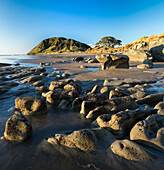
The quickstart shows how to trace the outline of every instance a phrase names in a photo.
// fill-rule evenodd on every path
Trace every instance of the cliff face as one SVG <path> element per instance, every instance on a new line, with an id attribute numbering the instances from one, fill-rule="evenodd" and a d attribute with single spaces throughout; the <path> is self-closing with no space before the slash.
<path id="1" fill-rule="evenodd" d="M 86 44 L 76 41 L 72 39 L 68 39 L 61 37 L 51 37 L 53 38 L 46 39 L 44 40 L 31 50 L 28 54 L 28 55 L 43 54 L 49 54 L 65 52 L 78 52 L 83 51 L 83 52 L 90 48 L 92 48 Z"/>

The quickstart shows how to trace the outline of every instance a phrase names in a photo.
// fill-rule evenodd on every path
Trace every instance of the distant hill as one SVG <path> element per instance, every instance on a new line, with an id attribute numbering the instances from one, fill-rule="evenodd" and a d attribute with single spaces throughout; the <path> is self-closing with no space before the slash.
<path id="1" fill-rule="evenodd" d="M 61 37 L 53 37 L 44 40 L 31 50 L 28 54 L 28 55 L 45 54 L 61 53 L 64 52 L 83 52 L 90 48 L 92 48 L 91 47 L 84 43 L 82 43 L 72 39 L 68 39 Z"/>

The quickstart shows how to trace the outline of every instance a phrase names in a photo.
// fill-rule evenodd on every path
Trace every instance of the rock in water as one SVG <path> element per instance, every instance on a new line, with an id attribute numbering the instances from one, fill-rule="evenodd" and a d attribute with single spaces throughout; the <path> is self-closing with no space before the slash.
<path id="1" fill-rule="evenodd" d="M 96 59 L 101 63 L 102 69 L 103 70 L 113 68 L 129 68 L 129 57 L 125 55 L 113 54 L 102 54 L 100 55 L 96 55 Z"/>
<path id="2" fill-rule="evenodd" d="M 34 97 L 31 96 L 27 97 L 17 97 L 15 100 L 15 106 L 17 110 L 21 112 L 21 114 L 26 115 L 41 115 L 47 113 L 47 106 L 45 101 L 37 97 Z"/>
<path id="3" fill-rule="evenodd" d="M 144 120 L 138 122 L 132 129 L 130 133 L 130 138 L 131 140 L 135 140 L 137 143 L 141 143 L 146 145 L 150 147 L 152 147 L 163 152 L 164 150 L 164 115 L 155 114 L 148 117 Z"/>
<path id="4" fill-rule="evenodd" d="M 117 140 L 110 146 L 112 147 L 110 147 L 114 154 L 118 155 L 125 158 L 125 159 L 139 161 L 151 160 L 155 159 L 155 157 L 152 153 L 145 149 L 141 146 L 129 140 Z"/>
<path id="5" fill-rule="evenodd" d="M 12 116 L 7 120 L 4 134 L 5 139 L 9 140 L 10 141 L 16 142 L 20 142 L 26 139 L 31 135 L 32 131 L 32 127 L 29 121 L 22 115 L 17 115 L 15 114 Z"/>

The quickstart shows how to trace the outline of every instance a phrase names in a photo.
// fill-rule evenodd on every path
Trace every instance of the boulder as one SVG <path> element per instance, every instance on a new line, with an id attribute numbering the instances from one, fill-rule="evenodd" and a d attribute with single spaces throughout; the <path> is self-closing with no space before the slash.
<path id="1" fill-rule="evenodd" d="M 51 81 L 49 88 L 49 90 L 53 90 L 57 88 L 63 88 L 66 84 L 66 82 L 61 82 L 55 81 Z"/>
<path id="2" fill-rule="evenodd" d="M 19 115 L 14 114 L 14 115 L 9 118 L 6 123 L 4 135 L 5 139 L 13 142 L 20 142 L 26 139 L 31 135 L 32 131 L 32 127 L 30 123 L 24 116 L 19 114 Z"/>
<path id="3" fill-rule="evenodd" d="M 138 122 L 132 129 L 130 133 L 130 139 L 132 140 L 134 140 L 138 143 L 144 144 L 150 147 L 152 147 L 163 152 L 164 152 L 164 115 L 154 114 L 155 115 L 151 115 L 144 120 Z"/>
<path id="4" fill-rule="evenodd" d="M 158 61 L 162 61 L 163 63 L 164 59 L 164 38 L 154 41 L 150 42 L 149 44 L 149 48 L 154 60 Z"/>
<path id="5" fill-rule="evenodd" d="M 80 113 L 85 116 L 89 113 L 88 112 L 96 108 L 97 107 L 102 106 L 106 107 L 106 108 L 116 112 L 121 111 L 127 109 L 134 109 L 138 108 L 138 106 L 131 97 L 127 96 L 123 97 L 115 98 L 109 100 L 101 101 L 83 101 L 81 106 L 81 110 Z"/>
<path id="6" fill-rule="evenodd" d="M 100 62 L 102 69 L 102 70 L 114 68 L 129 68 L 129 57 L 125 55 L 115 54 L 103 54 L 99 55 L 100 54 L 96 55 L 96 59 Z"/>
<path id="7" fill-rule="evenodd" d="M 95 85 L 92 90 L 91 93 L 96 94 L 100 92 L 101 87 L 99 85 Z"/>
<path id="8" fill-rule="evenodd" d="M 102 106 L 96 108 L 95 109 L 90 111 L 87 115 L 86 118 L 89 119 L 94 120 L 99 116 L 103 114 L 110 114 L 110 111 L 106 108 Z"/>
<path id="9" fill-rule="evenodd" d="M 138 61 L 142 62 L 146 59 L 152 58 L 152 56 L 150 52 L 146 50 L 135 50 L 131 49 L 131 50 L 124 52 L 123 53 L 123 54 L 128 56 L 130 61 Z"/>
<path id="10" fill-rule="evenodd" d="M 164 109 L 160 109 L 162 110 L 158 110 L 158 114 L 160 115 L 164 115 Z"/>
<path id="11" fill-rule="evenodd" d="M 22 83 L 33 83 L 37 81 L 42 80 L 43 82 L 43 78 L 45 80 L 48 78 L 46 76 L 34 75 L 36 76 L 31 76 L 23 80 Z"/>
<path id="12" fill-rule="evenodd" d="M 142 91 L 138 91 L 138 92 L 131 94 L 130 97 L 136 100 L 139 100 L 147 96 L 148 94 Z"/>
<path id="13" fill-rule="evenodd" d="M 103 128 L 95 128 L 93 129 L 84 129 L 77 131 L 75 131 L 69 134 L 57 134 L 53 137 L 48 139 L 47 141 L 53 145 L 56 146 L 66 146 L 66 147 L 79 149 L 86 152 L 98 150 L 96 149 L 107 149 L 115 140 L 114 136 L 107 130 Z"/>
<path id="14" fill-rule="evenodd" d="M 161 101 L 163 100 L 164 94 L 164 93 L 156 93 L 154 94 L 148 95 L 142 99 L 136 101 L 137 104 L 156 104 Z"/>
<path id="15" fill-rule="evenodd" d="M 153 68 L 153 65 L 147 64 L 141 64 L 136 66 L 138 67 L 136 68 L 143 69 L 149 69 Z"/>
<path id="16" fill-rule="evenodd" d="M 65 85 L 64 88 L 66 90 L 75 90 L 80 94 L 82 90 L 82 88 L 80 84 L 79 83 L 71 82 L 70 83 Z"/>
<path id="17" fill-rule="evenodd" d="M 117 90 L 111 90 L 109 94 L 109 99 L 115 98 L 118 97 L 123 97 L 128 95 L 129 94 L 123 91 Z"/>
<path id="18" fill-rule="evenodd" d="M 34 97 L 30 96 L 28 97 L 17 97 L 15 100 L 15 107 L 21 114 L 26 115 L 39 115 L 46 114 L 47 112 L 47 106 L 45 101 L 37 97 Z"/>
<path id="19" fill-rule="evenodd" d="M 149 48 L 146 46 L 148 46 L 147 42 L 143 41 L 141 41 L 139 42 L 132 47 L 133 50 L 141 50 Z"/>
<path id="20" fill-rule="evenodd" d="M 142 110 L 136 109 L 138 110 L 131 110 L 121 111 L 117 113 L 112 115 L 110 120 L 108 119 L 104 119 L 104 117 L 101 117 L 101 116 L 97 118 L 98 125 L 101 127 L 109 127 L 111 132 L 118 138 L 120 138 L 124 137 L 128 135 L 131 129 L 135 124 L 135 123 L 153 113 L 153 111 L 149 110 Z"/>
<path id="21" fill-rule="evenodd" d="M 67 78 L 71 76 L 71 75 L 67 73 L 63 73 L 62 76 L 62 77 Z"/>
<path id="22" fill-rule="evenodd" d="M 65 109 L 67 109 L 69 104 L 69 101 L 64 99 L 59 103 L 58 108 Z"/>
<path id="23" fill-rule="evenodd" d="M 164 101 L 162 101 L 158 103 L 154 108 L 154 109 L 158 109 L 159 110 L 164 109 Z"/>
<path id="24" fill-rule="evenodd" d="M 117 140 L 113 143 L 112 144 L 110 147 L 113 153 L 122 157 L 128 160 L 141 161 L 152 160 L 156 159 L 155 155 L 152 154 L 152 153 L 141 146 L 129 140 L 125 139 L 126 140 Z"/>
<path id="25" fill-rule="evenodd" d="M 72 108 L 74 109 L 78 109 L 78 111 L 81 107 L 82 102 L 86 100 L 93 101 L 102 101 L 107 99 L 107 97 L 105 95 L 101 94 L 87 94 L 89 95 L 84 95 L 75 99 L 72 104 Z"/>
<path id="26" fill-rule="evenodd" d="M 84 130 L 74 131 L 73 133 L 66 135 L 68 134 L 57 134 L 53 137 L 55 138 L 50 138 L 49 137 L 48 142 L 54 145 L 61 145 L 66 146 L 72 148 L 77 148 L 83 151 L 92 151 L 97 149 L 97 140 L 95 136 L 91 130 L 87 129 L 82 129 Z"/>

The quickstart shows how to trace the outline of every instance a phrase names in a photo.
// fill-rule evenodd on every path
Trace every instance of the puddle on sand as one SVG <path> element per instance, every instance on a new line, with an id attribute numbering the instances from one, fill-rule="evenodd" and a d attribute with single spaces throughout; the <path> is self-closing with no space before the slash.
<path id="1" fill-rule="evenodd" d="M 88 68 L 89 71 L 94 71 L 101 70 L 99 68 Z"/>

